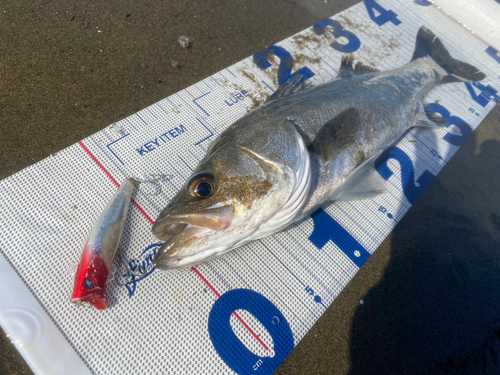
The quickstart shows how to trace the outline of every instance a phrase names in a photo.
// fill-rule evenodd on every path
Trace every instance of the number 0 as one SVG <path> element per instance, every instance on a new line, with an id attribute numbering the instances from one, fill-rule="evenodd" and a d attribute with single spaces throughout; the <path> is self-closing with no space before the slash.
<path id="1" fill-rule="evenodd" d="M 284 316 L 273 303 L 260 294 L 248 289 L 236 289 L 225 293 L 215 302 L 209 314 L 208 327 L 210 337 L 215 349 L 219 355 L 232 370 L 239 374 L 254 374 L 257 370 L 259 373 L 272 374 L 294 348 L 294 340 L 292 332 Z M 240 309 L 245 310 L 252 314 L 266 329 L 273 339 L 275 357 L 260 357 L 250 351 L 236 336 L 230 324 L 230 319 L 233 312 Z M 254 371 L 254 365 L 261 360 L 261 364 Z"/>

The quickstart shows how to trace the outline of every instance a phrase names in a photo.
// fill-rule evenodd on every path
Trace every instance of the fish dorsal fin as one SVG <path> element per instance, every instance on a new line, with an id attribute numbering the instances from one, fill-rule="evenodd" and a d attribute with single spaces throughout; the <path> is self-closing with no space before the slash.
<path id="1" fill-rule="evenodd" d="M 369 158 L 355 169 L 346 177 L 346 181 L 342 187 L 335 191 L 335 195 L 331 200 L 353 200 L 368 199 L 384 193 L 388 190 L 388 183 L 379 174 L 374 167 L 374 161 L 380 154 L 376 154 Z"/>
<path id="2" fill-rule="evenodd" d="M 312 85 L 305 82 L 306 78 L 300 74 L 296 74 L 295 76 L 281 85 L 266 101 L 266 103 L 294 94 L 301 91 L 306 90 L 312 87 Z"/>
<path id="3" fill-rule="evenodd" d="M 322 127 L 309 147 L 310 150 L 320 156 L 323 162 L 326 162 L 332 158 L 337 153 L 345 148 L 345 146 L 353 142 L 361 124 L 360 116 L 357 110 L 353 108 L 349 108 L 328 122 Z"/>
<path id="4" fill-rule="evenodd" d="M 379 70 L 371 66 L 366 65 L 358 61 L 355 65 L 354 62 L 354 57 L 351 53 L 347 55 L 343 56 L 340 67 L 338 75 L 341 78 L 349 78 L 355 75 L 360 75 L 368 73 L 372 73 L 379 72 Z"/>

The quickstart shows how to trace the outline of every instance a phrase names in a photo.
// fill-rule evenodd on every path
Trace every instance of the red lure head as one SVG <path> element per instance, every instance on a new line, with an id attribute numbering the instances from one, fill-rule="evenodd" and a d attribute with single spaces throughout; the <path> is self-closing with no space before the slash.
<path id="1" fill-rule="evenodd" d="M 72 302 L 77 304 L 84 303 L 89 303 L 99 310 L 105 310 L 108 306 L 108 301 L 106 291 L 106 282 L 108 277 L 109 271 L 101 255 L 93 254 L 90 248 L 86 247 L 83 252 L 81 260 L 77 270 L 72 298 Z"/>

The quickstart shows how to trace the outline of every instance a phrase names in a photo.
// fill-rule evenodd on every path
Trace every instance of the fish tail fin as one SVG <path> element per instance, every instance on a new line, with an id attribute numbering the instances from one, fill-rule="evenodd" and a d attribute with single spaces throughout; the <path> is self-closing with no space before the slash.
<path id="1" fill-rule="evenodd" d="M 448 76 L 444 77 L 443 82 L 466 81 L 479 81 L 487 77 L 479 69 L 469 64 L 453 58 L 445 47 L 441 40 L 431 31 L 427 28 L 422 26 L 417 33 L 415 50 L 411 61 L 421 58 L 429 56 L 448 73 Z"/>

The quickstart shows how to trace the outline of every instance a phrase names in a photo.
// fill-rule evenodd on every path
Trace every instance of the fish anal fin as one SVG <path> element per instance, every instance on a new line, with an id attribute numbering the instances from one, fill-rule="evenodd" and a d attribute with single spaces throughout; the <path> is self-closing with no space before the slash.
<path id="1" fill-rule="evenodd" d="M 363 63 L 358 61 L 355 65 L 354 62 L 354 57 L 351 53 L 342 58 L 340 67 L 338 75 L 341 78 L 349 78 L 355 75 L 361 75 L 363 74 L 379 72 L 379 70 L 371 66 L 363 64 Z"/>
<path id="2" fill-rule="evenodd" d="M 327 162 L 330 159 L 347 145 L 354 142 L 358 129 L 360 128 L 361 122 L 359 114 L 357 110 L 353 108 L 349 108 L 328 122 L 322 127 L 309 147 L 310 150 L 320 156 L 323 162 Z"/>
<path id="3" fill-rule="evenodd" d="M 415 122 L 413 126 L 420 127 L 435 128 L 439 128 L 444 127 L 449 125 L 449 121 L 434 110 L 431 105 L 426 105 L 421 107 L 417 114 L 415 118 Z"/>
<path id="4" fill-rule="evenodd" d="M 306 90 L 312 87 L 312 85 L 305 82 L 306 78 L 300 74 L 296 74 L 295 76 L 281 85 L 271 96 L 267 98 L 266 103 L 268 103 L 276 100 L 296 93 L 302 91 Z"/>
<path id="5" fill-rule="evenodd" d="M 331 200 L 354 200 L 369 199 L 384 193 L 388 191 L 388 185 L 387 181 L 383 179 L 374 167 L 374 161 L 380 154 L 376 154 L 368 159 L 355 169 L 347 176 L 346 181 L 342 187 L 335 192 L 335 196 Z"/>

